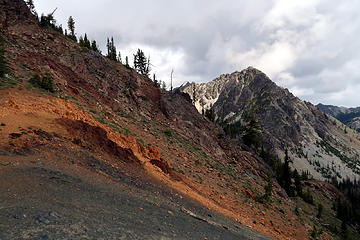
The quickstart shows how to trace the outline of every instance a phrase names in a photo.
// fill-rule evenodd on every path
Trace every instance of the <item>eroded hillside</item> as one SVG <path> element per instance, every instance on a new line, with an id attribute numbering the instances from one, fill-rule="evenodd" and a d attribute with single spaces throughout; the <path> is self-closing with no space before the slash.
<path id="1" fill-rule="evenodd" d="M 12 70 L 10 74 L 1 79 L 0 102 L 0 163 L 1 181 L 9 179 L 0 185 L 0 196 L 3 201 L 0 207 L 0 216 L 5 224 L 0 224 L 0 228 L 8 229 L 16 221 L 22 221 L 15 232 L 3 231 L 5 237 L 30 239 L 63 236 L 70 238 L 90 238 L 101 237 L 117 239 L 122 236 L 140 239 L 143 231 L 149 233 L 148 238 L 183 239 L 200 237 L 209 239 L 262 238 L 254 231 L 275 239 L 303 239 L 309 237 L 314 225 L 321 228 L 321 221 L 315 218 L 316 206 L 307 204 L 299 198 L 290 199 L 282 188 L 273 179 L 270 201 L 263 201 L 264 187 L 269 184 L 268 173 L 272 171 L 265 162 L 247 147 L 226 137 L 223 131 L 200 114 L 184 96 L 158 89 L 151 80 L 138 74 L 132 69 L 108 59 L 96 52 L 82 48 L 74 41 L 50 28 L 40 28 L 22 0 L 8 1 L 0 0 L 2 34 L 6 44 L 6 58 Z M 327 183 L 308 180 L 303 187 L 312 189 L 316 201 L 325 203 L 329 207 L 341 195 Z M 103 223 L 118 221 L 130 231 L 123 235 L 102 223 L 96 232 L 93 226 L 99 226 L 99 222 L 89 222 L 92 217 L 102 215 L 101 204 L 106 204 L 109 195 L 116 214 L 104 205 Z M 41 77 L 49 75 L 54 82 L 54 93 L 36 87 L 29 81 L 36 73 Z M 128 209 L 140 211 L 136 220 L 120 219 L 124 207 L 130 202 L 137 202 Z M 117 191 L 137 192 L 124 203 Z M 184 227 L 173 219 L 180 218 L 190 223 L 192 228 Z M 202 206 L 202 210 L 197 212 L 185 204 L 187 200 L 194 202 L 191 206 Z M 161 206 L 161 214 L 155 215 L 141 204 L 151 209 Z M 159 222 L 155 230 L 149 221 L 152 217 Z M 55 212 L 49 211 L 51 203 L 59 206 Z M 322 239 L 332 239 L 331 234 L 323 232 Z M 65 230 L 69 222 L 78 222 L 71 225 L 70 231 Z M 326 214 L 329 218 L 335 214 L 330 209 Z M 101 184 L 100 190 L 93 188 L 94 184 Z M 93 200 L 100 205 L 87 205 Z M 136 232 L 139 223 L 142 231 Z M 33 188 L 29 182 L 37 183 Z M 38 212 L 30 210 L 35 206 Z M 161 225 L 166 222 L 166 230 Z M 78 191 L 85 195 L 72 193 Z M 83 209 L 83 213 L 74 209 Z M 208 228 L 214 232 L 206 232 Z"/>

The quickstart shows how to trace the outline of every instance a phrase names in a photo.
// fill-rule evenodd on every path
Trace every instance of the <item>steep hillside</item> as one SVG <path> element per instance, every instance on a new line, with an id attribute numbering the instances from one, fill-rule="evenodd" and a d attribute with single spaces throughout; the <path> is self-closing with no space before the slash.
<path id="1" fill-rule="evenodd" d="M 313 201 L 310 205 L 300 198 L 290 198 L 271 175 L 271 168 L 247 146 L 227 137 L 222 129 L 202 116 L 183 94 L 176 94 L 157 88 L 152 81 L 120 63 L 108 59 L 99 53 L 80 47 L 78 43 L 48 27 L 41 28 L 22 0 L 0 0 L 0 23 L 6 48 L 6 59 L 12 72 L 0 79 L 0 239 L 238 239 L 302 239 L 319 234 L 323 221 L 332 221 L 335 228 L 323 227 L 322 239 L 333 239 L 341 223 L 336 218 L 331 206 L 342 195 L 328 183 L 302 179 L 303 189 L 313 192 Z M 214 102 L 214 107 L 219 108 L 217 98 L 222 100 L 228 74 L 225 78 L 212 86 L 217 89 L 206 98 Z M 323 219 L 315 218 L 318 202 L 323 203 L 325 209 Z M 283 133 L 279 132 L 268 144 L 280 145 L 277 139 Z M 298 142 L 303 138 L 300 134 L 295 134 Z M 234 95 L 233 105 L 239 104 Z M 54 88 L 51 92 L 48 85 Z"/>
<path id="2" fill-rule="evenodd" d="M 296 170 L 309 171 L 316 179 L 347 178 L 356 178 L 360 172 L 359 163 L 360 144 L 358 134 L 352 130 L 344 131 L 345 125 L 320 111 L 310 103 L 302 101 L 294 96 L 286 89 L 279 87 L 268 78 L 265 74 L 254 68 L 250 67 L 242 71 L 221 76 L 209 83 L 196 85 L 192 84 L 181 88 L 183 92 L 188 93 L 192 99 L 195 99 L 195 105 L 200 113 L 209 107 L 208 102 L 212 99 L 213 109 L 216 114 L 216 121 L 225 127 L 229 125 L 231 130 L 239 130 L 235 133 L 240 137 L 243 133 L 241 126 L 247 126 L 249 114 L 254 113 L 262 129 L 261 136 L 265 148 L 276 152 L 281 158 L 287 148 Z M 216 85 L 215 90 L 213 85 L 220 82 L 221 86 Z M 240 126 L 236 128 L 232 126 Z"/>

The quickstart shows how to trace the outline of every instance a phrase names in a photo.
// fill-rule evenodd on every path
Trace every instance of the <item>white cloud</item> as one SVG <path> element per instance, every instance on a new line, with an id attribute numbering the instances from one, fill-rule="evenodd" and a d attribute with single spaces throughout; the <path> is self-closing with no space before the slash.
<path id="1" fill-rule="evenodd" d="M 180 84 L 185 81 L 209 81 L 221 74 L 240 70 L 250 65 L 259 68 L 280 85 L 293 91 L 295 95 L 315 103 L 321 102 L 329 104 L 360 106 L 360 102 L 354 91 L 359 90 L 360 48 L 360 16 L 358 12 L 360 1 L 354 0 L 341 1 L 329 0 L 256 0 L 249 1 L 227 0 L 222 1 L 210 0 L 193 0 L 171 1 L 164 0 L 144 1 L 106 0 L 102 1 L 38 0 L 34 2 L 40 12 L 51 12 L 55 7 L 59 7 L 55 17 L 65 25 L 68 16 L 73 15 L 76 21 L 76 29 L 79 34 L 87 32 L 90 37 L 95 39 L 104 47 L 107 36 L 113 35 L 122 55 L 132 55 L 139 46 L 151 56 L 156 74 L 164 80 L 169 81 L 171 69 L 175 69 L 175 84 Z"/>

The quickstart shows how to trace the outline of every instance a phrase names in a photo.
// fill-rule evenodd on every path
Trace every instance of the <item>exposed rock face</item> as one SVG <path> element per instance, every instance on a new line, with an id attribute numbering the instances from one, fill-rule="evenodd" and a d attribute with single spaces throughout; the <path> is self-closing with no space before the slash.
<path id="1" fill-rule="evenodd" d="M 2 29 L 6 29 L 10 26 L 14 25 L 20 21 L 23 23 L 36 23 L 35 18 L 31 13 L 23 0 L 14 0 L 10 1 L 6 0 L 0 0 L 0 9 L 2 10 L 0 13 L 0 28 Z"/>
<path id="2" fill-rule="evenodd" d="M 263 73 L 255 68 L 250 67 L 240 72 L 223 75 L 209 83 L 196 84 L 192 83 L 181 87 L 182 91 L 188 93 L 193 100 L 195 86 L 195 105 L 200 112 L 203 108 L 210 108 L 209 103 L 212 103 L 217 117 L 217 121 L 221 124 L 230 124 L 239 123 L 246 126 L 246 116 L 252 109 L 261 124 L 263 141 L 266 148 L 275 152 L 282 157 L 286 148 L 294 161 L 294 167 L 300 170 L 307 170 L 316 178 L 320 179 L 329 178 L 333 176 L 354 178 L 360 172 L 358 168 L 359 162 L 360 144 L 357 134 L 352 131 L 345 134 L 344 130 L 345 126 L 331 117 L 323 113 L 313 105 L 297 98 L 286 89 L 279 87 Z"/>

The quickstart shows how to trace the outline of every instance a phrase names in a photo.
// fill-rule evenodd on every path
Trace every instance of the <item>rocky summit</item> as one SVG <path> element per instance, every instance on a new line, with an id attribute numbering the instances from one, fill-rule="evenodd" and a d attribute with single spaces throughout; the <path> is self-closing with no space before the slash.
<path id="1" fill-rule="evenodd" d="M 215 121 L 222 126 L 233 125 L 246 126 L 248 114 L 253 111 L 260 125 L 264 148 L 274 152 L 284 157 L 286 149 L 293 160 L 293 167 L 300 171 L 309 171 L 316 179 L 347 178 L 356 179 L 360 171 L 359 161 L 360 147 L 359 136 L 352 128 L 345 131 L 346 126 L 331 116 L 322 112 L 309 102 L 305 102 L 296 97 L 287 90 L 278 86 L 263 73 L 252 66 L 242 71 L 223 75 L 208 83 L 197 84 L 193 83 L 182 86 L 179 90 L 189 95 L 197 109 L 200 113 L 211 108 L 216 114 Z"/>

